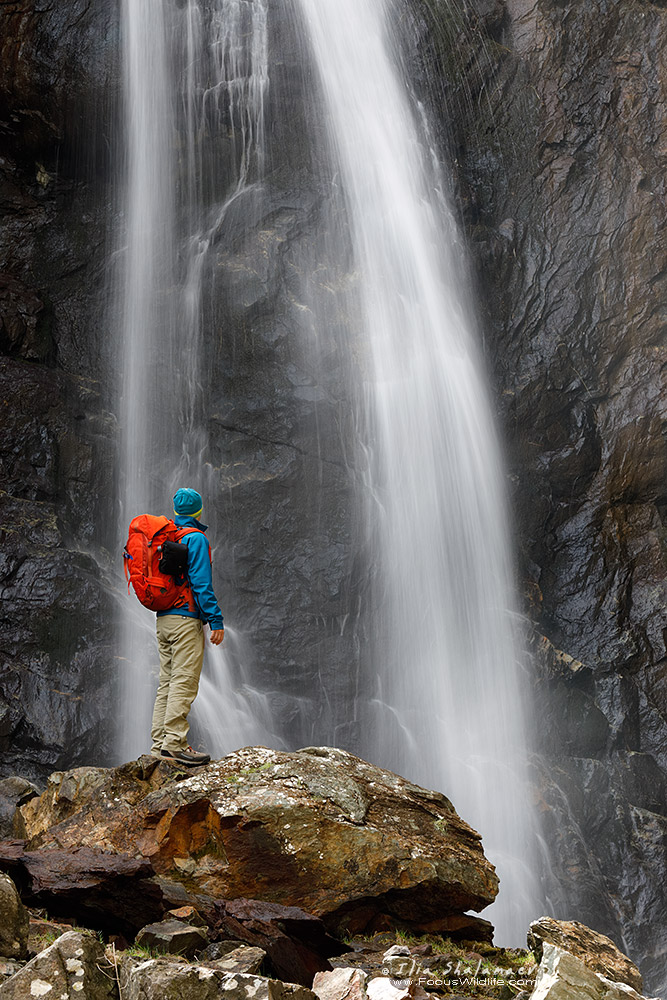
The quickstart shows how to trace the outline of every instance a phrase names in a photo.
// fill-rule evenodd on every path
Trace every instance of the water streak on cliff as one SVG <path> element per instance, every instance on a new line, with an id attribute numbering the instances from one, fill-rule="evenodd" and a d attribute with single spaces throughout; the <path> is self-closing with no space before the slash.
<path id="1" fill-rule="evenodd" d="M 120 182 L 127 240 L 120 255 L 119 323 L 124 359 L 121 489 L 121 534 L 132 515 L 144 511 L 169 513 L 172 494 L 179 485 L 195 485 L 208 500 L 216 485 L 205 428 L 205 378 L 202 360 L 202 276 L 209 249 L 216 240 L 231 204 L 260 197 L 264 152 L 264 100 L 267 84 L 266 4 L 261 0 L 221 0 L 209 6 L 190 0 L 185 5 L 154 0 L 125 0 L 123 5 L 124 81 L 127 162 Z M 230 628 L 225 650 L 209 651 L 214 664 L 206 702 L 207 713 L 200 718 L 213 753 L 220 753 L 265 734 L 252 712 L 262 713 L 261 699 L 250 689 L 237 655 L 242 641 Z M 156 681 L 146 665 L 154 661 L 152 619 L 134 603 L 123 609 L 124 704 L 121 743 L 124 755 L 146 752 L 151 704 Z M 225 710 L 226 727 L 209 723 L 220 718 Z"/>
<path id="2" fill-rule="evenodd" d="M 526 793 L 524 711 L 519 655 L 513 635 L 511 571 L 502 469 L 474 329 L 461 291 L 461 246 L 443 195 L 444 185 L 417 108 L 401 75 L 400 39 L 392 27 L 401 22 L 401 7 L 382 0 L 299 0 L 324 95 L 336 183 L 342 187 L 357 274 L 357 292 L 365 357 L 366 402 L 359 452 L 368 459 L 365 498 L 374 591 L 370 664 L 376 688 L 361 749 L 366 756 L 430 786 L 445 790 L 465 816 L 484 834 L 486 850 L 499 869 L 502 893 L 492 915 L 503 937 L 517 944 L 536 904 L 531 860 L 534 831 Z"/>

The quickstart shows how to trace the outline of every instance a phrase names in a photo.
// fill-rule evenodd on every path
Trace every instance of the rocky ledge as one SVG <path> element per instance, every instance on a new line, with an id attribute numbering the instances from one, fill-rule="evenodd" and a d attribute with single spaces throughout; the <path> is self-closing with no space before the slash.
<path id="1" fill-rule="evenodd" d="M 641 972 L 608 939 L 581 925 L 544 917 L 530 925 L 527 951 L 493 947 L 491 924 L 463 911 L 490 904 L 499 889 L 495 871 L 483 854 L 480 836 L 461 819 L 447 798 L 336 749 L 315 747 L 288 754 L 254 746 L 192 771 L 147 756 L 115 769 L 88 767 L 52 774 L 42 795 L 18 779 L 2 785 L 4 831 L 11 813 L 13 838 L 0 843 L 0 1000 L 48 996 L 94 1000 L 392 1000 L 427 1000 L 431 996 L 536 1000 L 643 1000 Z"/>
<path id="2" fill-rule="evenodd" d="M 314 747 L 288 753 L 252 746 L 186 774 L 148 756 L 115 769 L 85 767 L 51 775 L 45 792 L 18 808 L 15 831 L 21 839 L 4 844 L 2 865 L 35 903 L 71 913 L 84 906 L 87 923 L 105 930 L 111 914 L 116 921 L 124 885 L 142 884 L 142 892 L 127 905 L 126 923 L 140 926 L 159 915 L 157 911 L 188 902 L 213 915 L 216 901 L 246 897 L 300 908 L 322 919 L 330 931 L 349 934 L 397 926 L 489 940 L 492 925 L 464 913 L 488 906 L 499 888 L 494 868 L 484 855 L 480 837 L 457 813 L 445 795 L 426 790 L 341 750 Z M 88 886 L 77 901 L 76 882 Z"/>

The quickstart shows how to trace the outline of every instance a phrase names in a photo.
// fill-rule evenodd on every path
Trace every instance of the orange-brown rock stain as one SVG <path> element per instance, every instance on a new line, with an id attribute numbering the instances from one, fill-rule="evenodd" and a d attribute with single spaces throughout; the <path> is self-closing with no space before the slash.
<path id="1" fill-rule="evenodd" d="M 157 874 L 166 874 L 174 868 L 174 859 L 192 858 L 196 861 L 204 855 L 218 856 L 226 865 L 226 859 L 223 844 L 221 819 L 208 799 L 201 799 L 188 804 L 157 811 L 144 817 L 142 833 L 136 840 L 136 849 L 143 855 L 150 858 Z"/>

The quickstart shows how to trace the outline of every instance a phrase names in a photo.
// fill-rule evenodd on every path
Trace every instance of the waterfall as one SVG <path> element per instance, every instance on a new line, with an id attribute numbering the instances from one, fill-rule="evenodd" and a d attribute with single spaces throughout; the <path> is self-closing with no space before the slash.
<path id="1" fill-rule="evenodd" d="M 459 812 L 484 834 L 485 851 L 500 872 L 501 894 L 490 914 L 506 943 L 519 944 L 538 907 L 533 871 L 535 832 L 525 769 L 526 741 L 520 653 L 514 636 L 511 567 L 503 473 L 474 329 L 460 285 L 460 244 L 421 112 L 401 75 L 398 42 L 390 27 L 400 21 L 401 6 L 379 0 L 298 0 L 320 82 L 327 121 L 333 183 L 342 190 L 347 222 L 339 253 L 342 259 L 351 240 L 361 330 L 352 330 L 350 350 L 363 355 L 365 403 L 360 419 L 359 461 L 367 468 L 363 491 L 374 594 L 368 662 L 375 689 L 366 710 L 362 755 L 452 797 Z"/>
<path id="2" fill-rule="evenodd" d="M 119 184 L 125 238 L 117 255 L 116 323 L 123 348 L 123 396 L 121 402 L 121 537 L 131 517 L 140 512 L 170 513 L 171 497 L 179 485 L 194 485 L 205 497 L 205 515 L 214 515 L 213 493 L 217 486 L 205 430 L 205 375 L 202 358 L 202 282 L 207 256 L 231 206 L 260 197 L 264 165 L 264 98 L 268 86 L 266 0 L 218 0 L 206 5 L 193 0 L 123 0 L 122 13 L 126 155 Z M 245 638 L 228 625 L 223 649 L 206 648 L 210 666 L 202 680 L 202 694 L 192 715 L 214 755 L 265 738 L 269 720 L 265 699 L 253 688 L 248 671 L 249 655 Z M 125 758 L 149 751 L 151 707 L 156 687 L 154 618 L 134 601 L 122 606 L 122 719 L 118 750 Z M 211 539 L 215 546 L 215 519 Z"/>
<path id="3" fill-rule="evenodd" d="M 367 758 L 449 795 L 462 815 L 484 835 L 485 850 L 499 870 L 502 893 L 491 914 L 505 943 L 518 944 L 537 909 L 533 858 L 534 828 L 525 770 L 526 725 L 521 656 L 514 635 L 511 561 L 503 474 L 476 333 L 465 296 L 461 247 L 424 109 L 415 101 L 401 65 L 401 5 L 387 0 L 284 0 L 281 17 L 297 11 L 303 31 L 303 93 L 322 114 L 307 138 L 326 184 L 317 197 L 331 208 L 326 231 L 293 252 L 291 285 L 282 298 L 295 352 L 300 318 L 308 316 L 307 349 L 328 358 L 334 339 L 345 355 L 350 384 L 335 405 L 355 409 L 340 425 L 355 428 L 356 444 L 340 448 L 364 526 L 358 552 L 371 585 L 354 594 L 356 620 L 340 627 L 355 631 L 352 674 L 321 685 L 321 706 L 275 684 L 274 716 L 252 677 L 253 652 L 241 627 L 227 629 L 224 651 L 210 649 L 193 717 L 210 750 L 217 755 L 249 742 L 286 742 L 310 728 L 314 742 L 339 739 Z M 123 0 L 126 142 L 122 206 L 125 236 L 118 253 L 117 327 L 124 346 L 121 459 L 121 530 L 136 512 L 165 512 L 178 484 L 200 488 L 216 541 L 215 507 L 207 502 L 222 486 L 207 427 L 207 400 L 214 390 L 204 360 L 204 342 L 224 346 L 224 329 L 202 327 L 216 247 L 233 275 L 235 252 L 224 243 L 235 229 L 260 228 L 270 247 L 271 213 L 281 198 L 267 195 L 268 0 Z M 134 600 L 123 605 L 123 757 L 146 751 L 155 684 L 153 620 Z M 298 279 L 309 288 L 309 302 L 295 299 Z M 276 106 L 289 117 L 288 94 Z M 293 677 L 303 665 L 292 659 Z"/>

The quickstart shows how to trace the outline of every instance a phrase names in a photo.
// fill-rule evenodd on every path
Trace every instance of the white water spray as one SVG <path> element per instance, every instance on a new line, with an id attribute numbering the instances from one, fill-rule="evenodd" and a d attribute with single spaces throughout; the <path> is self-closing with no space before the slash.
<path id="1" fill-rule="evenodd" d="M 532 866 L 534 831 L 525 770 L 525 725 L 519 661 L 512 625 L 512 589 L 503 478 L 480 360 L 457 280 L 458 263 L 451 258 L 459 242 L 417 111 L 400 76 L 388 22 L 399 19 L 399 8 L 381 0 L 299 0 L 324 95 L 331 148 L 344 198 L 358 281 L 364 340 L 369 355 L 362 455 L 369 456 L 366 498 L 377 611 L 371 660 L 377 687 L 362 748 L 366 757 L 450 795 L 461 814 L 483 833 L 486 852 L 497 866 L 502 889 L 491 915 L 504 941 L 518 945 L 538 907 Z"/>
<path id="2" fill-rule="evenodd" d="M 123 0 L 122 13 L 126 147 L 123 207 L 126 237 L 120 256 L 118 324 L 123 345 L 123 379 L 121 461 L 121 536 L 131 517 L 140 512 L 170 513 L 171 497 L 179 485 L 195 485 L 207 498 L 217 486 L 208 456 L 208 441 L 203 428 L 202 313 L 203 277 L 209 251 L 230 206 L 242 198 L 260 197 L 264 155 L 264 99 L 268 83 L 266 0 L 219 0 L 205 5 L 193 0 Z M 254 691 L 243 668 L 243 638 L 228 627 L 225 652 L 209 649 L 201 696 L 192 716 L 215 755 L 267 737 L 268 717 L 263 700 Z M 156 686 L 154 618 L 133 600 L 122 606 L 123 683 L 120 750 L 125 757 L 148 751 L 151 709 Z"/>

